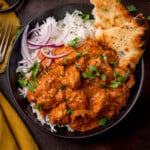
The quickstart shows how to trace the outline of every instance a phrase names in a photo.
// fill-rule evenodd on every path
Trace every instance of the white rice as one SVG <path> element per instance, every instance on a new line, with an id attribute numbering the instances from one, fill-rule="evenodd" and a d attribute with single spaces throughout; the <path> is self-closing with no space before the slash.
<path id="1" fill-rule="evenodd" d="M 79 41 L 77 47 L 81 46 L 87 38 L 91 38 L 94 39 L 95 31 L 95 27 L 94 29 L 93 24 L 94 20 L 90 20 L 84 21 L 81 16 L 82 14 L 82 12 L 75 10 L 72 14 L 68 13 L 66 13 L 66 15 L 64 19 L 57 22 L 54 17 L 48 17 L 43 23 L 41 26 L 40 34 L 43 34 L 45 29 L 46 29 L 49 24 L 52 24 L 52 28 L 51 39 L 49 42 L 49 44 L 54 44 L 52 43 L 58 44 L 63 43 L 61 44 L 68 45 L 68 42 L 76 38 L 79 38 Z M 35 103 L 31 103 L 30 105 L 32 109 L 32 112 L 36 114 L 37 118 L 41 123 L 42 125 L 46 124 L 51 127 L 50 128 L 51 132 L 56 132 L 55 125 L 56 127 L 56 125 L 49 122 L 49 115 L 48 115 L 45 117 L 41 116 L 38 110 L 34 108 Z M 27 67 L 26 61 L 24 59 L 18 62 L 18 67 L 16 71 L 16 72 L 20 72 L 22 69 L 23 73 L 24 71 L 27 78 L 30 74 L 26 72 L 29 70 L 24 67 Z M 21 96 L 22 96 L 25 98 L 27 95 L 27 88 L 22 88 L 24 89 L 19 88 L 18 90 Z M 37 51 L 32 50 L 30 55 L 34 57 L 37 53 L 39 51 L 35 50 Z M 68 131 L 73 132 L 73 131 L 68 125 L 64 125 L 68 128 Z M 35 34 L 31 36 L 36 36 Z M 64 127 L 65 126 L 60 126 L 60 127 Z M 39 59 L 37 58 L 36 58 L 37 60 Z"/>

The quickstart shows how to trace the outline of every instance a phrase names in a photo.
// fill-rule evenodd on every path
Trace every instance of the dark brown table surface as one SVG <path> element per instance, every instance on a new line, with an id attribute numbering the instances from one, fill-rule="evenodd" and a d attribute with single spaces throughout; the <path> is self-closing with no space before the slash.
<path id="1" fill-rule="evenodd" d="M 148 36 L 148 42 L 146 50 L 143 57 L 145 66 L 145 75 L 143 88 L 140 96 L 136 104 L 132 110 L 121 123 L 120 123 L 115 127 L 102 135 L 101 135 L 86 139 L 75 140 L 71 139 L 64 139 L 52 136 L 53 135 L 48 135 L 31 124 L 28 118 L 24 116 L 22 110 L 15 104 L 15 100 L 12 98 L 12 94 L 8 86 L 7 71 L 3 74 L 0 75 L 0 88 L 11 103 L 21 116 L 24 121 L 28 127 L 36 141 L 40 149 L 45 150 L 150 150 L 150 36 Z M 43 12 L 56 6 L 65 4 L 66 3 L 89 3 L 89 0 L 64 0 L 61 4 L 60 0 L 26 0 L 25 4 L 20 8 L 15 11 L 21 20 L 23 27 L 30 21 L 34 18 L 39 15 Z M 150 15 L 150 0 L 125 0 L 122 2 L 126 5 L 133 4 L 137 7 L 138 11 L 136 12 L 143 12 L 146 16 Z M 10 3 L 16 0 L 6 0 Z M 19 131 L 19 126 L 18 129 Z M 26 139 L 21 139 L 24 140 Z"/>

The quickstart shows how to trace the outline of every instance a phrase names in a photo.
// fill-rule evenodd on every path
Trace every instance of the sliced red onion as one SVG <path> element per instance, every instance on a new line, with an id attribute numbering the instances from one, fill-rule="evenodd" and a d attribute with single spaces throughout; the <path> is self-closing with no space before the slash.
<path id="1" fill-rule="evenodd" d="M 68 25 L 66 28 L 65 26 L 65 31 L 63 35 L 64 36 L 60 36 L 62 37 L 57 41 L 56 42 L 55 44 L 58 45 L 58 43 L 60 43 L 64 44 L 64 42 L 69 33 L 69 29 L 70 29 Z"/>
<path id="2" fill-rule="evenodd" d="M 47 44 L 49 41 L 51 37 L 52 27 L 52 25 L 49 25 L 46 29 L 44 33 L 43 34 L 30 39 L 29 41 L 28 39 L 28 44 L 29 42 L 31 46 L 32 43 L 32 46 L 36 46 L 40 44 Z"/>
<path id="3" fill-rule="evenodd" d="M 63 46 L 63 44 L 59 45 L 51 44 L 39 44 L 29 41 L 26 43 L 32 46 L 39 46 L 39 48 L 46 47 L 50 47 L 55 48 Z"/>
<path id="4" fill-rule="evenodd" d="M 27 35 L 28 36 L 32 33 L 37 34 L 35 33 L 39 33 L 35 31 L 38 31 L 40 28 L 38 23 L 37 23 L 34 29 L 30 30 Z"/>
<path id="5" fill-rule="evenodd" d="M 64 57 L 68 55 L 74 51 L 70 51 L 64 54 L 59 55 L 55 56 L 50 53 L 51 54 L 47 54 L 42 50 L 41 49 L 42 54 L 46 57 L 52 59 L 56 59 Z"/>
<path id="6" fill-rule="evenodd" d="M 29 28 L 29 26 L 28 24 L 24 31 L 22 36 L 21 47 L 21 51 L 23 58 L 29 63 L 27 64 L 31 64 L 29 65 L 33 64 L 33 59 L 32 61 L 31 57 L 29 53 L 29 50 L 27 46 L 27 32 Z"/>

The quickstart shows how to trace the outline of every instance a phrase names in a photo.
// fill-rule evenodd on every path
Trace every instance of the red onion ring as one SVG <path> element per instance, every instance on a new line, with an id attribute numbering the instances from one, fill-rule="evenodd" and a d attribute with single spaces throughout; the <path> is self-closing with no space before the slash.
<path id="1" fill-rule="evenodd" d="M 64 54 L 59 55 L 55 56 L 50 53 L 51 54 L 47 54 L 42 50 L 41 49 L 42 54 L 46 57 L 51 59 L 55 59 L 62 58 L 68 55 L 74 51 L 70 51 Z"/>

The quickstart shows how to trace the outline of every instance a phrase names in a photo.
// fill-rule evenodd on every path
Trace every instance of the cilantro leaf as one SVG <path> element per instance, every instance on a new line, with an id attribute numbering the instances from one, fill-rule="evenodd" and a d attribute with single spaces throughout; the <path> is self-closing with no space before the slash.
<path id="1" fill-rule="evenodd" d="M 121 73 L 120 70 L 119 72 L 115 72 L 113 73 L 115 78 L 119 77 Z"/>
<path id="2" fill-rule="evenodd" d="M 137 11 L 137 8 L 133 5 L 129 5 L 126 7 L 129 12 Z"/>
<path id="3" fill-rule="evenodd" d="M 32 74 L 34 77 L 38 75 L 40 69 L 40 65 L 39 65 L 38 61 L 35 61 L 33 65 L 29 70 L 28 72 L 32 72 Z"/>
<path id="4" fill-rule="evenodd" d="M 111 85 L 108 86 L 112 88 L 116 88 L 120 86 L 121 86 L 121 82 L 113 81 L 111 81 Z"/>
<path id="5" fill-rule="evenodd" d="M 106 118 L 98 118 L 99 121 L 98 122 L 101 126 L 105 126 L 111 119 L 108 117 L 104 117 Z"/>
<path id="6" fill-rule="evenodd" d="M 32 82 L 28 82 L 28 88 L 31 92 L 35 92 L 34 91 L 33 83 Z"/>
<path id="7" fill-rule="evenodd" d="M 19 80 L 17 80 L 20 85 L 22 88 L 27 86 L 28 82 L 28 80 L 25 76 L 25 74 L 22 70 L 19 74 L 18 79 Z"/>
<path id="8" fill-rule="evenodd" d="M 100 88 L 107 88 L 107 85 L 105 85 L 101 83 L 99 84 Z"/>
<path id="9" fill-rule="evenodd" d="M 42 109 L 41 105 L 38 104 L 33 107 L 34 108 L 35 108 L 39 110 L 40 112 Z"/>
<path id="10" fill-rule="evenodd" d="M 76 48 L 77 43 L 78 45 L 79 39 L 80 38 L 75 37 L 77 38 L 75 38 L 72 40 L 68 42 L 68 46 L 73 46 L 71 47 Z"/>
<path id="11" fill-rule="evenodd" d="M 98 69 L 96 66 L 89 66 L 89 70 L 92 71 L 92 70 L 95 71 Z"/>
<path id="12" fill-rule="evenodd" d="M 107 57 L 105 53 L 104 52 L 101 56 L 102 60 L 107 61 Z"/>
<path id="13" fill-rule="evenodd" d="M 63 62 L 66 63 L 67 61 L 67 59 L 65 58 L 63 58 Z"/>
<path id="14" fill-rule="evenodd" d="M 96 76 L 101 77 L 103 81 L 106 81 L 106 77 L 107 78 L 105 74 L 102 74 L 102 72 L 98 72 L 96 75 Z"/>
<path id="15" fill-rule="evenodd" d="M 27 86 L 28 82 L 27 78 L 20 78 L 17 80 L 22 88 Z"/>
<path id="16" fill-rule="evenodd" d="M 67 89 L 66 88 L 66 86 L 62 85 L 61 85 L 60 89 L 63 90 Z"/>
<path id="17" fill-rule="evenodd" d="M 87 50 L 85 54 L 89 54 L 89 50 L 88 52 Z"/>
<path id="18" fill-rule="evenodd" d="M 74 65 L 78 68 L 81 69 L 81 66 L 79 65 Z"/>
<path id="19" fill-rule="evenodd" d="M 98 56 L 99 55 L 94 55 L 96 56 L 92 59 L 96 59 Z"/>
<path id="20" fill-rule="evenodd" d="M 81 16 L 84 21 L 86 21 L 90 19 L 90 15 L 85 13 L 84 12 Z"/>
<path id="21" fill-rule="evenodd" d="M 82 73 L 82 77 L 85 78 L 94 79 L 95 77 L 95 76 L 90 70 L 86 72 L 84 72 Z"/>
<path id="22" fill-rule="evenodd" d="M 67 109 L 67 114 L 72 115 L 73 113 L 73 111 L 69 109 Z"/>
<path id="23" fill-rule="evenodd" d="M 117 66 L 117 62 L 113 61 L 112 61 L 109 63 L 115 67 Z"/>
<path id="24" fill-rule="evenodd" d="M 120 82 L 125 82 L 127 79 L 129 72 L 129 70 L 128 70 L 123 77 L 117 77 L 117 81 Z"/>

